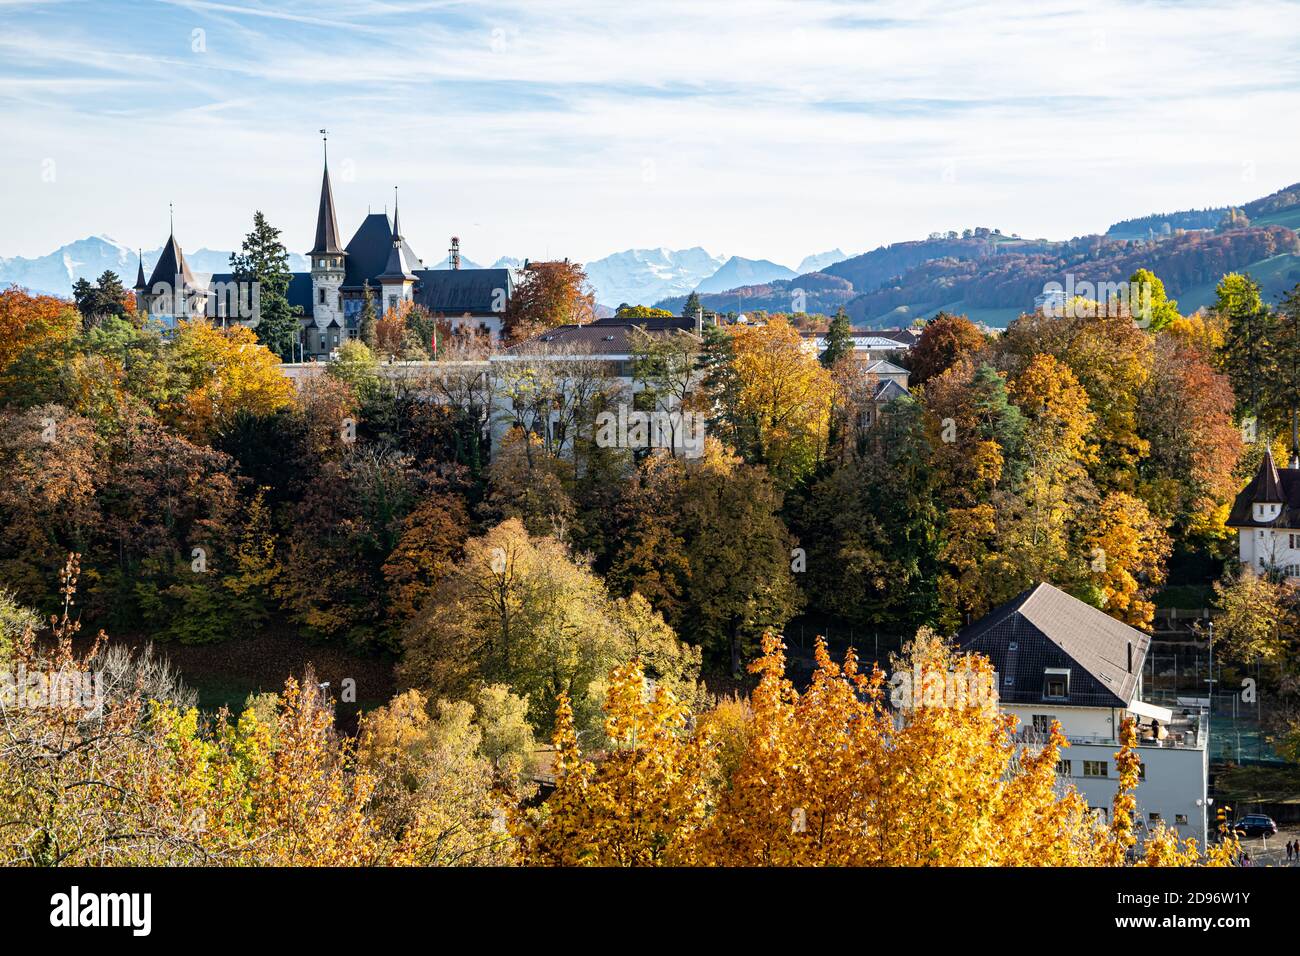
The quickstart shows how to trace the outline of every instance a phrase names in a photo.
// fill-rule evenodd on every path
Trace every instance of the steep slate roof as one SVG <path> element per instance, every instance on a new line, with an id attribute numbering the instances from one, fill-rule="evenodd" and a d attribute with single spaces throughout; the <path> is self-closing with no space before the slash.
<path id="1" fill-rule="evenodd" d="M 379 285 L 378 278 L 386 269 L 393 244 L 393 230 L 386 213 L 371 213 L 364 219 L 345 249 L 347 258 L 343 288 L 350 290 L 359 290 L 367 279 L 377 294 Z M 408 244 L 403 239 L 403 253 L 408 263 L 418 263 L 418 258 Z"/>
<path id="2" fill-rule="evenodd" d="M 1300 469 L 1277 468 L 1270 451 L 1266 449 L 1265 455 L 1254 477 L 1236 497 L 1225 525 L 1231 528 L 1266 527 L 1283 528 L 1300 528 Z M 1259 521 L 1254 518 L 1252 505 L 1256 503 L 1281 503 L 1283 506 L 1277 517 L 1271 520 Z"/>
<path id="3" fill-rule="evenodd" d="M 195 279 L 172 232 L 163 248 L 146 287 L 153 288 L 156 284 L 164 283 L 170 286 L 175 282 L 177 275 L 182 276 L 183 284 L 187 287 L 196 287 Z"/>
<path id="4" fill-rule="evenodd" d="M 328 253 L 343 253 L 340 242 L 331 183 L 327 163 L 323 175 L 315 242 L 309 254 Z"/>
<path id="5" fill-rule="evenodd" d="M 310 272 L 290 273 L 290 282 L 287 292 L 286 297 L 290 306 L 300 306 L 303 310 L 303 318 L 310 318 L 313 313 L 313 291 L 312 278 Z M 235 281 L 234 273 L 214 273 L 209 277 L 207 285 L 203 288 L 208 289 L 219 283 L 231 283 Z"/>
<path id="6" fill-rule="evenodd" d="M 399 216 L 398 210 L 395 206 L 389 252 L 384 272 L 380 275 L 379 279 L 403 279 L 412 281 L 416 278 L 411 271 L 410 262 L 405 256 L 404 241 L 400 233 Z"/>
<path id="7" fill-rule="evenodd" d="M 143 271 L 142 251 L 138 252 L 139 258 L 137 279 L 134 288 L 137 292 L 147 288 L 146 280 Z"/>
<path id="8" fill-rule="evenodd" d="M 311 317 L 313 313 L 313 291 L 312 276 L 308 271 L 301 273 L 292 273 L 290 284 L 287 291 L 287 298 L 290 306 L 300 306 L 303 311 L 303 317 Z"/>
<path id="9" fill-rule="evenodd" d="M 1143 663 L 1151 637 L 1045 583 L 1040 583 L 959 632 L 955 639 L 961 650 L 987 655 L 998 673 L 1000 699 L 1010 703 L 1033 704 L 1040 703 L 1103 707 L 1126 707 L 1136 697 Z M 1044 676 L 1047 668 L 1069 668 L 1070 674 L 1067 698 L 1046 698 Z"/>
<path id="10" fill-rule="evenodd" d="M 452 316 L 470 314 L 499 314 L 495 309 L 503 300 L 497 293 L 502 289 L 507 299 L 513 286 L 510 269 L 415 270 L 417 281 L 413 295 L 415 303 L 428 309 L 430 313 Z"/>

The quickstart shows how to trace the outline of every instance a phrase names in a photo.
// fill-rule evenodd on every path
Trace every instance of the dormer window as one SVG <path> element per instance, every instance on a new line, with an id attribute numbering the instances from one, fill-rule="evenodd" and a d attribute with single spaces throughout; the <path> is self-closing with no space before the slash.
<path id="1" fill-rule="evenodd" d="M 1048 699 L 1064 699 L 1068 697 L 1069 689 L 1070 670 L 1066 668 L 1046 668 L 1044 676 L 1044 685 L 1043 696 Z"/>
<path id="2" fill-rule="evenodd" d="M 1281 507 L 1281 503 L 1254 503 L 1254 518 L 1258 521 L 1270 521 L 1274 519 L 1279 515 Z"/>

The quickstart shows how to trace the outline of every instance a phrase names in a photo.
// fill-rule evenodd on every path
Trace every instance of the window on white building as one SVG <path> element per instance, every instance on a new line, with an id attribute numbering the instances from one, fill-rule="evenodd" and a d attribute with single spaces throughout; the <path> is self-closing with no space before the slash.
<path id="1" fill-rule="evenodd" d="M 1188 824 L 1188 815 L 1184 813 L 1179 813 L 1175 815 L 1175 821 L 1176 825 L 1184 825 Z"/>
<path id="2" fill-rule="evenodd" d="M 1150 812 L 1148 815 L 1148 822 L 1153 824 L 1160 822 L 1161 818 L 1161 814 L 1158 812 Z"/>
<path id="3" fill-rule="evenodd" d="M 1046 715 L 1036 714 L 1032 716 L 1032 725 L 1034 730 L 1038 733 L 1046 735 L 1050 733 L 1052 724 L 1054 719 L 1054 715 Z"/>
<path id="4" fill-rule="evenodd" d="M 1083 760 L 1083 775 L 1086 777 L 1108 777 L 1108 761 Z"/>
<path id="5" fill-rule="evenodd" d="M 1072 776 L 1072 761 L 1063 759 L 1057 761 L 1056 770 L 1056 774 L 1063 776 Z"/>

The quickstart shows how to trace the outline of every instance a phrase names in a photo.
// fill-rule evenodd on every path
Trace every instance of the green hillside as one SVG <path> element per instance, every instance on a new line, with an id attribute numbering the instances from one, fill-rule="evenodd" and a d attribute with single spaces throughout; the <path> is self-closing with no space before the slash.
<path id="1" fill-rule="evenodd" d="M 1300 256 L 1293 254 L 1283 254 L 1253 263 L 1240 270 L 1246 272 L 1260 283 L 1264 300 L 1273 304 L 1285 292 L 1295 287 L 1300 281 Z M 1202 307 L 1207 307 L 1214 302 L 1216 282 L 1209 282 L 1196 285 L 1179 293 L 1177 297 L 1180 311 L 1184 314 L 1188 314 Z"/>

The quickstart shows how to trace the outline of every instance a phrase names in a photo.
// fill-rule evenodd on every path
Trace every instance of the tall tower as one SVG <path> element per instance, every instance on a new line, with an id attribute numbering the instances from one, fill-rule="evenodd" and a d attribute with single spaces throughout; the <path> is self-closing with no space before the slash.
<path id="1" fill-rule="evenodd" d="M 392 245 L 385 270 L 378 278 L 382 289 L 381 314 L 396 310 L 401 304 L 411 300 L 416 277 L 411 271 L 405 255 L 400 228 L 397 203 L 395 198 L 393 225 Z"/>
<path id="2" fill-rule="evenodd" d="M 137 311 L 147 315 L 149 311 L 149 303 L 146 296 L 147 286 L 147 281 L 143 271 L 142 248 L 138 252 L 139 259 L 138 262 L 138 270 L 136 282 L 133 290 L 135 294 Z"/>
<path id="3" fill-rule="evenodd" d="M 314 247 L 310 252 L 314 324 L 321 330 L 336 320 L 340 327 L 345 323 L 340 298 L 340 288 L 344 280 L 346 254 L 340 243 L 331 183 L 328 170 L 327 135 L 325 130 L 321 130 L 325 151 L 325 161 Z"/>

